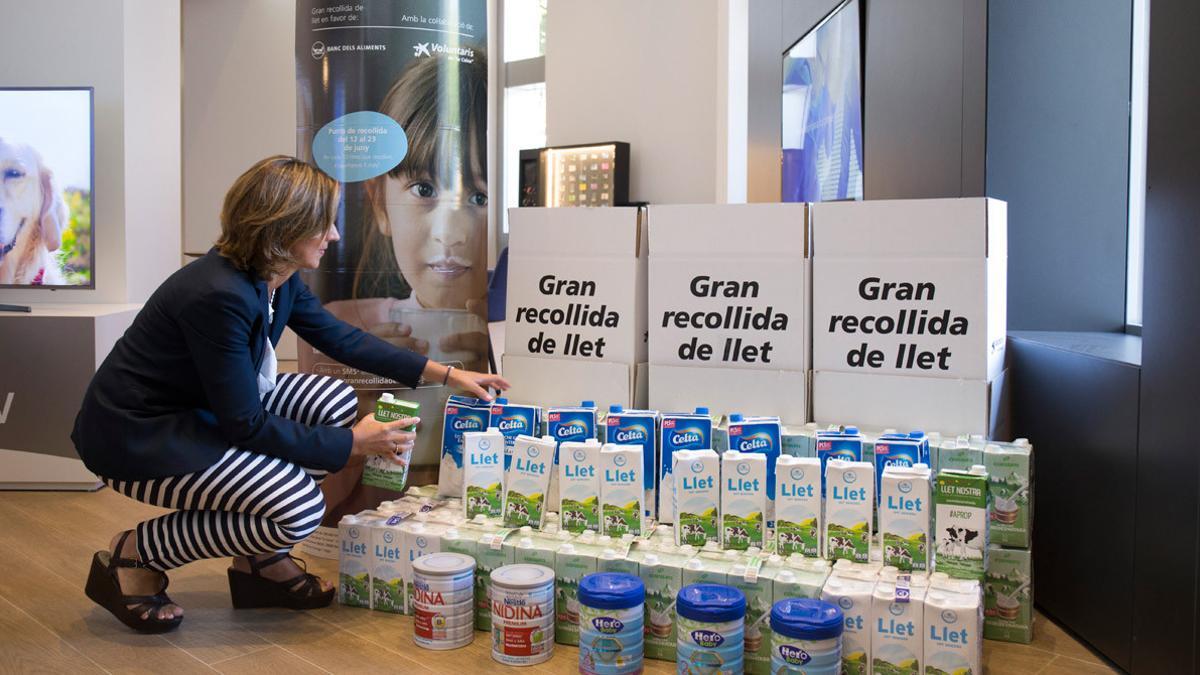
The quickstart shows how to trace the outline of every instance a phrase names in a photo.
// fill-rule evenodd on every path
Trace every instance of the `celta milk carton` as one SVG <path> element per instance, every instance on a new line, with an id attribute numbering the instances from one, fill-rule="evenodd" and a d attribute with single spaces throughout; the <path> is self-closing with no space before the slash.
<path id="1" fill-rule="evenodd" d="M 553 438 L 546 436 L 540 438 L 519 435 L 514 446 L 513 462 L 505 476 L 504 523 L 507 527 L 517 527 L 528 525 L 539 528 L 548 505 L 546 497 L 554 465 L 553 460 L 556 444 Z"/>
<path id="2" fill-rule="evenodd" d="M 774 528 L 774 511 L 776 463 L 781 453 L 782 426 L 778 417 L 745 417 L 738 413 L 732 413 L 729 417 L 728 435 L 729 449 L 744 453 L 756 452 L 764 455 L 766 459 L 766 476 L 765 481 L 767 502 L 765 513 L 765 527 Z"/>
<path id="3" fill-rule="evenodd" d="M 536 436 L 541 433 L 541 407 L 533 405 L 512 404 L 505 398 L 496 398 L 491 407 L 491 425 L 497 428 L 505 438 L 504 469 L 507 470 L 511 464 L 516 437 L 520 435 Z"/>
<path id="4" fill-rule="evenodd" d="M 820 556 L 822 533 L 821 466 L 817 457 L 798 457 L 783 455 L 778 459 L 776 482 L 777 489 L 776 506 L 776 549 L 778 554 L 785 557 L 797 553 L 814 558 Z"/>
<path id="5" fill-rule="evenodd" d="M 489 427 L 491 408 L 489 403 L 470 397 L 452 395 L 447 398 L 444 410 L 441 457 L 439 467 L 438 494 L 443 496 L 458 497 L 462 494 L 463 460 L 463 433 L 469 431 L 484 431 Z"/>
<path id="6" fill-rule="evenodd" d="M 924 575 L 915 575 L 899 571 L 892 567 L 885 567 L 881 572 L 873 593 L 872 606 L 871 642 L 872 660 L 870 672 L 885 675 L 901 674 L 924 675 L 924 603 L 928 588 L 928 578 Z"/>
<path id="7" fill-rule="evenodd" d="M 505 444 L 503 435 L 495 426 L 483 432 L 464 432 L 463 437 L 463 490 L 461 494 L 464 508 L 464 517 L 470 519 L 479 514 L 496 517 L 502 514 L 504 494 L 504 470 Z"/>
<path id="8" fill-rule="evenodd" d="M 955 578 L 982 581 L 985 577 L 988 539 L 989 509 L 988 475 L 984 466 L 975 464 L 969 471 L 947 470 L 939 472 L 935 493 L 936 551 L 935 570 Z"/>
<path id="9" fill-rule="evenodd" d="M 842 637 L 842 674 L 866 675 L 871 672 L 872 654 L 871 627 L 873 595 L 876 582 L 875 575 L 836 571 L 828 579 L 822 592 L 821 599 L 842 608 L 844 622 L 844 629 Z"/>
<path id="10" fill-rule="evenodd" d="M 941 573 L 935 573 L 930 576 L 929 589 L 926 595 L 924 621 L 924 653 L 925 673 L 935 675 L 944 673 L 949 674 L 975 675 L 983 672 L 983 615 L 979 581 L 952 579 Z"/>
<path id="11" fill-rule="evenodd" d="M 407 591 L 403 569 L 405 552 L 403 547 L 401 526 L 407 519 L 401 514 L 381 515 L 368 523 L 367 529 L 371 531 L 372 559 L 371 587 L 372 605 L 373 610 L 402 614 L 406 611 Z"/>
<path id="12" fill-rule="evenodd" d="M 886 466 L 883 471 L 878 514 L 881 550 L 884 564 L 905 571 L 927 572 L 931 569 L 930 540 L 932 506 L 931 493 L 931 472 L 926 465 L 919 463 L 913 466 Z"/>
<path id="13" fill-rule="evenodd" d="M 671 455 L 675 465 L 672 472 L 674 489 L 673 510 L 676 514 L 674 528 L 676 545 L 689 544 L 700 548 L 710 541 L 720 542 L 720 522 L 719 515 L 721 490 L 720 459 L 715 451 L 708 449 L 696 450 L 677 450 Z"/>
<path id="14" fill-rule="evenodd" d="M 365 485 L 379 487 L 399 492 L 405 488 L 409 465 L 407 461 L 402 464 L 394 462 L 389 456 L 372 455 L 367 458 L 364 464 L 361 482 Z M 419 415 L 419 403 L 396 399 L 393 394 L 385 392 L 378 398 L 375 415 L 376 420 L 383 422 L 390 422 Z M 414 427 L 408 426 L 405 430 L 410 430 Z"/>
<path id="15" fill-rule="evenodd" d="M 353 515 L 347 515 L 340 520 L 338 525 L 340 543 L 339 562 L 338 601 L 342 606 L 369 608 L 371 604 L 370 559 L 370 533 L 366 526 L 366 519 Z"/>
<path id="16" fill-rule="evenodd" d="M 873 465 L 869 463 L 830 459 L 826 467 L 825 528 L 824 538 L 826 557 L 832 560 L 841 558 L 863 563 L 868 562 L 871 542 L 874 499 L 874 488 Z"/>
<path id="17" fill-rule="evenodd" d="M 660 451 L 658 474 L 658 523 L 675 523 L 673 481 L 674 460 L 673 456 L 676 451 L 690 450 L 712 449 L 713 422 L 708 409 L 704 407 L 697 407 L 694 413 L 668 413 L 661 416 L 660 426 L 659 445 Z"/>
<path id="18" fill-rule="evenodd" d="M 610 408 L 605 420 L 605 442 L 619 445 L 640 445 L 643 450 L 643 464 L 642 475 L 644 486 L 643 508 L 645 517 L 654 517 L 657 503 L 656 483 L 657 465 L 658 412 L 647 410 L 626 410 L 617 404 Z"/>
<path id="19" fill-rule="evenodd" d="M 989 547 L 986 577 L 984 589 L 984 637 L 988 639 L 1028 644 L 1033 638 L 1033 601 L 1032 550 L 1007 548 L 993 545 Z"/>
<path id="20" fill-rule="evenodd" d="M 546 434 L 553 438 L 558 444 L 568 441 L 582 442 L 590 438 L 597 439 L 598 423 L 597 408 L 593 400 L 583 400 L 580 406 L 570 407 L 554 407 L 546 409 L 545 418 Z M 557 478 L 559 461 L 556 447 L 549 489 L 549 504 L 557 504 L 559 500 Z"/>
<path id="21" fill-rule="evenodd" d="M 577 533 L 587 530 L 599 531 L 600 513 L 600 457 L 601 445 L 595 438 L 580 442 L 574 441 L 563 442 L 559 447 L 559 474 L 558 478 L 559 494 L 558 510 L 562 528 L 567 531 Z"/>
<path id="22" fill-rule="evenodd" d="M 856 427 L 838 427 L 817 432 L 816 445 L 816 456 L 820 459 L 822 475 L 825 476 L 829 460 L 834 459 L 858 462 L 863 461 L 863 436 Z M 823 483 L 821 496 L 825 495 L 825 483 Z"/>
<path id="23" fill-rule="evenodd" d="M 924 450 L 921 439 L 917 438 L 911 438 L 906 434 L 885 434 L 873 443 L 873 462 L 875 466 L 877 495 L 881 498 L 882 494 L 880 487 L 884 469 L 891 466 L 902 467 L 910 467 L 918 463 L 928 465 L 928 457 Z"/>
<path id="24" fill-rule="evenodd" d="M 647 532 L 644 503 L 645 498 L 643 472 L 643 445 L 621 445 L 605 443 L 600 450 L 601 466 L 601 532 L 616 537 L 626 534 L 639 536 Z"/>
<path id="25" fill-rule="evenodd" d="M 728 450 L 721 457 L 721 544 L 726 549 L 746 550 L 752 546 L 761 548 L 765 545 L 767 532 L 766 511 L 768 506 L 767 483 L 768 457 L 764 453 Z"/>
<path id="26" fill-rule="evenodd" d="M 990 542 L 999 545 L 1023 548 L 1030 547 L 1033 502 L 1032 497 L 1033 480 L 1032 448 L 1027 439 L 1019 439 L 1011 444 L 990 444 L 985 447 L 983 462 L 988 472 L 992 502 L 990 529 Z"/>

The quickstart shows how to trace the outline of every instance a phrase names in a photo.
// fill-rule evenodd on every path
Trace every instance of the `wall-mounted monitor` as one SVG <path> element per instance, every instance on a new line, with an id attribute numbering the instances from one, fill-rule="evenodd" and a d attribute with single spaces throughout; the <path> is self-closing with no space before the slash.
<path id="1" fill-rule="evenodd" d="M 861 0 L 845 0 L 783 54 L 781 200 L 785 202 L 814 202 L 863 198 L 863 167 L 861 13 Z"/>
<path id="2" fill-rule="evenodd" d="M 93 89 L 89 87 L 57 88 L 0 87 L 0 288 L 94 288 L 93 207 L 94 161 Z"/>
<path id="3" fill-rule="evenodd" d="M 629 144 L 622 142 L 603 143 L 522 150 L 520 154 L 519 206 L 571 207 L 576 206 L 621 206 L 629 203 Z"/>

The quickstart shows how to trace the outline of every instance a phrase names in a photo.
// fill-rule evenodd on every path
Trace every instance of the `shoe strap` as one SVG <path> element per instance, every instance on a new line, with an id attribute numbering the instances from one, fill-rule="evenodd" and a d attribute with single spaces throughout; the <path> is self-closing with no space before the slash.
<path id="1" fill-rule="evenodd" d="M 124 545 L 132 530 L 129 530 L 122 533 L 115 549 L 117 553 L 111 556 L 109 565 L 110 569 L 118 567 L 131 568 L 152 569 L 146 563 L 135 558 L 130 558 L 120 557 L 120 552 L 124 549 Z"/>
<path id="2" fill-rule="evenodd" d="M 291 557 L 289 552 L 278 552 L 273 555 L 260 561 L 251 556 L 247 558 L 252 571 L 255 576 L 261 576 L 260 571 L 264 568 L 268 567 L 286 558 Z"/>

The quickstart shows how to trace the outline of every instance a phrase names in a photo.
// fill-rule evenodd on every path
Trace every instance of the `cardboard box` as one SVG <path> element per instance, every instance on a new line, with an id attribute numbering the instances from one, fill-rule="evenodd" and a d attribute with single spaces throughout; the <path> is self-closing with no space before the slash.
<path id="1" fill-rule="evenodd" d="M 510 228 L 508 287 L 505 341 L 505 355 L 569 358 L 600 362 L 639 363 L 647 360 L 646 310 L 647 252 L 646 209 L 611 207 L 607 208 L 515 208 L 509 210 Z"/>
<path id="2" fill-rule="evenodd" d="M 651 364 L 649 368 L 649 403 L 653 410 L 691 410 L 697 405 L 705 405 L 715 414 L 725 416 L 735 411 L 749 415 L 779 417 L 784 424 L 801 425 L 807 420 L 808 378 L 806 372 L 675 366 Z M 718 442 L 714 438 L 714 449 L 719 449 Z"/>
<path id="3" fill-rule="evenodd" d="M 1007 204 L 987 198 L 900 200 L 819 203 L 812 210 L 813 246 L 813 370 L 892 376 L 934 377 L 991 382 L 1003 370 L 1006 335 Z"/>
<path id="4" fill-rule="evenodd" d="M 633 364 L 553 358 L 534 357 L 505 354 L 502 363 L 502 374 L 514 387 L 507 392 L 509 398 L 547 407 L 575 404 L 583 400 L 594 400 L 602 410 L 613 404 L 634 408 L 645 408 L 647 385 L 647 364 Z"/>

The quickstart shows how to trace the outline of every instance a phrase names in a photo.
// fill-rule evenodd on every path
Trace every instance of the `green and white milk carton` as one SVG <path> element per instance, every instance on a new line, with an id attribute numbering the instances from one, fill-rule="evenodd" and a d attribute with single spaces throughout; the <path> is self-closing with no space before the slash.
<path id="1" fill-rule="evenodd" d="M 770 611 L 775 599 L 773 582 L 781 568 L 779 564 L 767 564 L 761 555 L 745 556 L 731 567 L 727 584 L 742 591 L 746 598 L 746 613 L 744 623 L 744 671 L 751 675 L 769 675 L 771 671 L 771 631 L 769 621 Z"/>
<path id="2" fill-rule="evenodd" d="M 527 525 L 539 528 L 548 505 L 546 499 L 554 462 L 556 443 L 552 437 L 517 436 L 513 450 L 513 461 L 507 473 L 505 483 L 504 522 L 507 527 L 519 527 Z"/>
<path id="3" fill-rule="evenodd" d="M 559 495 L 558 505 L 562 529 L 579 534 L 586 530 L 600 531 L 600 458 L 601 444 L 593 438 L 580 442 L 569 441 L 562 443 L 559 449 L 559 475 L 558 479 Z"/>
<path id="4" fill-rule="evenodd" d="M 842 638 L 842 673 L 846 675 L 869 675 L 872 662 L 872 630 L 871 626 L 873 594 L 877 579 L 877 574 L 856 570 L 834 570 L 823 589 L 821 599 L 842 608 L 845 626 Z"/>
<path id="5" fill-rule="evenodd" d="M 776 505 L 776 552 L 785 557 L 797 553 L 815 558 L 819 556 L 822 537 L 822 511 L 820 461 L 817 457 L 797 457 L 782 455 L 777 462 L 776 484 L 777 488 Z"/>
<path id="6" fill-rule="evenodd" d="M 685 564 L 682 573 L 683 586 L 700 583 L 708 583 L 728 585 L 729 581 L 729 574 L 733 566 L 739 562 L 741 552 L 736 550 L 710 550 L 701 550 Z"/>
<path id="7" fill-rule="evenodd" d="M 720 521 L 719 517 L 721 486 L 720 475 L 720 459 L 715 451 L 708 449 L 695 450 L 676 450 L 671 454 L 674 465 L 672 472 L 674 491 L 672 512 L 674 516 L 674 542 L 677 546 L 687 544 L 702 548 L 709 541 L 720 542 Z"/>
<path id="8" fill-rule="evenodd" d="M 601 506 L 601 533 L 619 537 L 627 533 L 640 536 L 647 531 L 644 506 L 643 447 L 639 445 L 620 445 L 605 443 L 600 451 L 602 479 L 600 488 Z"/>
<path id="9" fill-rule="evenodd" d="M 882 569 L 873 593 L 872 608 L 872 673 L 891 675 L 924 675 L 923 661 L 924 647 L 924 602 L 928 587 L 928 578 L 923 574 L 910 574 L 889 566 Z"/>
<path id="10" fill-rule="evenodd" d="M 373 455 L 367 458 L 364 464 L 361 482 L 365 485 L 383 488 L 399 492 L 404 490 L 407 480 L 410 457 L 406 457 L 404 463 L 396 463 L 388 456 Z M 418 403 L 396 399 L 392 393 L 384 393 L 378 398 L 375 414 L 376 421 L 391 422 L 402 419 L 418 416 L 420 407 Z M 407 426 L 404 430 L 412 430 L 413 426 Z"/>
<path id="11" fill-rule="evenodd" d="M 644 641 L 644 653 L 647 658 L 669 661 L 676 661 L 675 600 L 683 584 L 683 569 L 688 560 L 695 556 L 696 552 L 692 546 L 675 546 L 669 542 L 657 543 L 637 542 L 628 556 L 639 565 L 639 575 L 645 585 L 644 619 L 645 630 Z"/>
<path id="12" fill-rule="evenodd" d="M 638 562 L 629 555 L 635 542 L 635 538 L 627 537 L 605 541 L 608 535 L 604 535 L 598 538 L 598 544 L 602 548 L 597 565 L 597 572 L 621 573 L 639 577 L 640 571 Z"/>
<path id="13" fill-rule="evenodd" d="M 339 571 L 338 594 L 339 604 L 349 607 L 371 608 L 370 558 L 370 533 L 366 526 L 366 519 L 355 515 L 345 515 L 339 522 Z"/>
<path id="14" fill-rule="evenodd" d="M 936 571 L 945 573 L 954 578 L 981 581 L 985 578 L 988 539 L 989 509 L 988 473 L 983 465 L 975 465 L 968 471 L 946 470 L 939 473 L 935 495 L 936 533 Z"/>
<path id="15" fill-rule="evenodd" d="M 505 441 L 504 437 L 496 427 L 491 427 L 485 432 L 463 432 L 463 485 L 462 500 L 464 508 L 464 517 L 469 519 L 479 514 L 490 516 L 500 516 L 503 510 Z"/>
<path id="16" fill-rule="evenodd" d="M 595 532 L 589 530 L 582 533 L 574 539 L 563 544 L 556 550 L 554 567 L 556 580 L 555 592 L 556 600 L 555 641 L 560 644 L 577 645 L 579 638 L 579 614 L 578 589 L 579 582 L 584 576 L 598 571 L 598 563 L 602 548 L 597 542 L 598 536 Z"/>
<path id="17" fill-rule="evenodd" d="M 911 467 L 899 466 L 884 467 L 880 484 L 879 517 L 880 543 L 884 564 L 906 571 L 927 571 L 931 570 L 930 539 L 932 505 L 931 494 L 931 472 L 925 464 L 917 464 Z"/>
<path id="18" fill-rule="evenodd" d="M 491 571 L 515 562 L 513 549 L 504 547 L 504 543 L 515 533 L 511 528 L 497 528 L 485 527 L 484 533 L 479 537 L 476 549 L 475 625 L 477 630 L 491 631 L 492 610 L 490 601 Z"/>
<path id="19" fill-rule="evenodd" d="M 1032 447 L 1027 439 L 1018 439 L 1012 444 L 990 444 L 985 447 L 983 461 L 988 472 L 992 502 L 990 529 L 990 543 L 1027 549 L 1031 543 L 1033 501 L 1032 497 L 1033 481 Z"/>
<path id="20" fill-rule="evenodd" d="M 825 529 L 824 541 L 826 557 L 832 560 L 842 558 L 858 562 L 869 562 L 874 504 L 874 467 L 873 463 L 830 459 L 826 466 Z"/>
<path id="21" fill-rule="evenodd" d="M 816 457 L 816 434 L 820 426 L 811 422 L 801 426 L 783 427 L 781 434 L 781 442 L 782 454 L 797 457 Z"/>
<path id="22" fill-rule="evenodd" d="M 797 597 L 820 599 L 822 590 L 831 572 L 831 563 L 827 560 L 816 558 L 804 558 L 796 553 L 787 558 L 782 566 L 776 573 L 773 583 L 774 594 L 776 598 Z"/>
<path id="23" fill-rule="evenodd" d="M 1029 644 L 1033 639 L 1033 599 L 1032 550 L 1007 548 L 993 545 L 989 547 L 986 577 L 984 588 L 984 637 L 988 639 Z"/>
<path id="24" fill-rule="evenodd" d="M 761 548 L 766 543 L 766 513 L 768 505 L 767 484 L 767 455 L 757 452 L 743 452 L 733 450 L 723 453 L 721 463 L 721 542 L 725 549 L 745 550 L 753 546 Z"/>
<path id="25" fill-rule="evenodd" d="M 943 441 L 938 451 L 937 466 L 938 472 L 949 470 L 969 471 L 972 466 L 983 464 L 983 448 L 974 446 L 965 438 L 962 437 Z"/>

